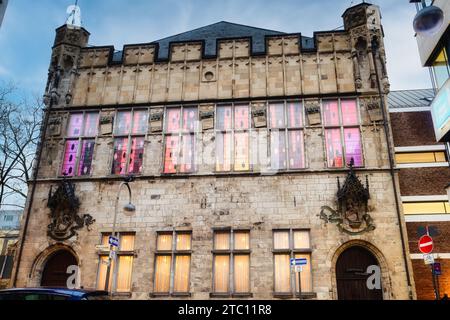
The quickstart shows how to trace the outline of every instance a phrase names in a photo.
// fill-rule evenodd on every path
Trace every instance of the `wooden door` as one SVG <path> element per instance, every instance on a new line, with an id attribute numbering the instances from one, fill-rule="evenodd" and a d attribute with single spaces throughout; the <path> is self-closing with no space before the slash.
<path id="1" fill-rule="evenodd" d="M 336 266 L 336 272 L 338 296 L 338 300 L 382 300 L 382 289 L 376 289 L 370 290 L 367 285 L 367 280 L 370 275 L 366 273 L 369 266 L 374 265 L 379 265 L 378 261 L 373 255 L 373 254 L 363 247 L 355 246 L 344 251 L 338 258 Z"/>
<path id="2" fill-rule="evenodd" d="M 41 286 L 44 287 L 67 288 L 67 280 L 70 275 L 71 274 L 67 274 L 67 268 L 72 265 L 78 265 L 77 261 L 73 254 L 66 250 L 62 250 L 57 252 L 52 256 L 49 259 L 46 264 L 42 275 Z"/>

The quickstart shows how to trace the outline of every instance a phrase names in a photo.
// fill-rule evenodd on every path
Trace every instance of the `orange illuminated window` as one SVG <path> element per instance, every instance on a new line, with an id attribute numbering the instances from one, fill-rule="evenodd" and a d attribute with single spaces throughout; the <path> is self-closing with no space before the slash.
<path id="1" fill-rule="evenodd" d="M 433 202 L 404 202 L 403 205 L 404 215 L 414 215 L 435 214 L 446 214 L 450 213 L 450 206 L 449 202 L 443 201 L 437 201 Z"/>
<path id="2" fill-rule="evenodd" d="M 440 151 L 438 152 L 421 152 L 401 153 L 397 153 L 396 156 L 396 160 L 398 164 L 419 163 L 430 163 L 443 162 L 447 162 L 446 156 L 444 151 Z"/>

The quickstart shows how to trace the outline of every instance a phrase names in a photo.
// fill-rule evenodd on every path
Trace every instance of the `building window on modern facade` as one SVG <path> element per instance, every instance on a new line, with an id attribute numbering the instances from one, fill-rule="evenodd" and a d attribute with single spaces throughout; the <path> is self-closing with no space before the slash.
<path id="1" fill-rule="evenodd" d="M 436 152 L 414 152 L 400 153 L 396 153 L 396 160 L 397 164 L 423 163 L 443 163 L 448 161 L 446 155 L 445 151 L 438 151 Z"/>
<path id="2" fill-rule="evenodd" d="M 250 231 L 246 230 L 216 230 L 214 233 L 213 268 L 213 295 L 250 295 Z"/>
<path id="3" fill-rule="evenodd" d="M 292 274 L 290 266 L 290 258 L 306 258 L 308 263 L 303 267 L 303 271 L 301 273 L 301 279 L 302 293 L 312 293 L 312 287 L 311 251 L 310 234 L 309 230 L 298 230 L 289 229 L 285 230 L 274 230 L 273 235 L 274 271 L 274 295 L 293 295 L 294 292 L 298 293 L 298 273 Z"/>
<path id="4" fill-rule="evenodd" d="M 116 120 L 114 130 L 114 150 L 111 174 L 115 175 L 136 174 L 142 174 L 144 152 L 145 136 L 148 129 L 148 109 L 142 109 L 138 110 L 121 111 L 117 112 Z"/>
<path id="5" fill-rule="evenodd" d="M 164 160 L 164 166 L 163 170 L 164 174 L 188 173 L 192 173 L 196 172 L 196 134 L 198 127 L 198 108 L 190 106 L 182 107 L 174 107 L 166 108 L 165 121 L 165 127 L 164 132 L 165 136 L 164 141 L 165 145 Z"/>
<path id="6" fill-rule="evenodd" d="M 154 290 L 154 295 L 184 295 L 189 293 L 190 287 L 191 248 L 191 241 L 192 239 L 191 232 L 181 231 L 183 232 L 162 232 L 157 234 L 157 241 L 155 259 Z"/>
<path id="7" fill-rule="evenodd" d="M 216 108 L 216 123 L 215 127 L 216 133 L 216 172 L 227 172 L 234 171 L 239 172 L 246 171 L 250 171 L 250 134 L 251 126 L 249 104 L 239 104 L 231 105 L 218 105 Z"/>
<path id="8" fill-rule="evenodd" d="M 135 234 L 131 233 L 119 233 L 119 248 L 117 252 L 117 259 L 116 257 L 117 266 L 115 266 L 114 259 L 111 262 L 111 270 L 108 287 L 112 289 L 113 292 L 126 293 L 131 292 L 131 281 L 133 261 L 135 254 L 134 250 L 135 244 Z M 99 267 L 97 281 L 97 289 L 104 291 L 108 264 L 108 252 L 102 252 L 99 256 Z M 108 247 L 108 243 L 110 234 L 103 234 L 101 244 Z M 115 274 L 115 282 L 113 280 Z"/>
<path id="9" fill-rule="evenodd" d="M 273 103 L 269 103 L 270 144 L 271 166 L 272 170 L 302 169 L 305 167 L 304 156 L 303 114 L 303 107 L 301 102 L 289 102 Z"/>
<path id="10" fill-rule="evenodd" d="M 326 142 L 327 156 L 327 163 L 329 168 L 341 168 L 346 166 L 353 158 L 355 167 L 363 167 L 363 158 L 359 114 L 357 103 L 356 99 L 341 99 L 337 100 L 322 100 L 322 107 Z"/>
<path id="11" fill-rule="evenodd" d="M 99 112 L 82 112 L 80 113 L 72 113 L 69 117 L 68 126 L 66 135 L 64 155 L 62 163 L 61 176 L 73 177 L 74 176 L 87 176 L 91 174 L 92 170 L 92 163 L 94 152 L 95 140 L 98 134 L 99 116 Z"/>
<path id="12" fill-rule="evenodd" d="M 450 76 L 450 72 L 448 59 L 447 54 L 445 49 L 443 48 L 435 60 L 432 66 L 433 74 L 436 87 L 439 90 L 445 83 Z"/>
<path id="13" fill-rule="evenodd" d="M 405 215 L 417 215 L 438 214 L 450 214 L 450 203 L 446 201 L 430 201 L 428 202 L 403 202 L 403 210 Z"/>

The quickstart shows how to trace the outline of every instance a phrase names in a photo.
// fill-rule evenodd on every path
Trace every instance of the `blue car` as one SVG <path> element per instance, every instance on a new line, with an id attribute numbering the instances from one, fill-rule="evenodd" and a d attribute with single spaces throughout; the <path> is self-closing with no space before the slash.
<path id="1" fill-rule="evenodd" d="M 66 301 L 89 300 L 109 300 L 108 292 L 104 291 L 75 290 L 64 289 L 60 288 L 19 288 L 15 289 L 0 290 L 0 301 Z"/>

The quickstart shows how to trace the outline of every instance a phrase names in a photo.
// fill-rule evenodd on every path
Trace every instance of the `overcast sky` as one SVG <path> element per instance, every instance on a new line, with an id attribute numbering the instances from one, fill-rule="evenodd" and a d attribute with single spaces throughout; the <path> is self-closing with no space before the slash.
<path id="1" fill-rule="evenodd" d="M 286 32 L 300 32 L 306 36 L 312 36 L 313 32 L 334 29 L 343 25 L 341 15 L 351 3 L 356 4 L 361 0 L 279 0 L 273 1 L 251 0 L 79 0 L 82 12 L 83 25 L 91 34 L 90 45 L 113 45 L 120 50 L 124 44 L 148 42 L 223 20 L 243 24 Z M 13 80 L 31 93 L 42 95 L 45 85 L 52 44 L 54 39 L 54 30 L 66 22 L 66 9 L 75 0 L 10 0 L 3 24 L 0 30 L 0 80 Z M 381 6 L 382 11 L 389 72 L 392 89 L 414 89 L 431 87 L 428 71 L 420 66 L 420 61 L 412 27 L 412 20 L 415 14 L 415 7 L 406 0 L 375 0 L 371 2 Z"/>

